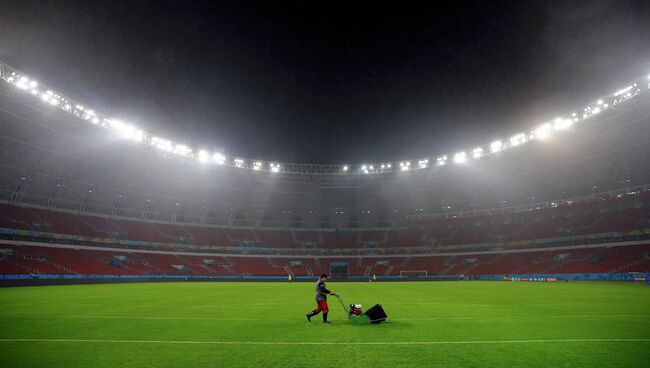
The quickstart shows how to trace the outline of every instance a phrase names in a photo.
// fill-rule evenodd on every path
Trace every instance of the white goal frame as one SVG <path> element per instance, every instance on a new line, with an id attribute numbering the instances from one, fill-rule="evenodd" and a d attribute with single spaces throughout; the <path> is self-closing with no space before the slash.
<path id="1" fill-rule="evenodd" d="M 401 270 L 400 273 L 400 277 L 402 277 L 407 276 L 405 277 L 412 276 L 421 276 L 428 277 L 428 271 L 424 270 Z"/>

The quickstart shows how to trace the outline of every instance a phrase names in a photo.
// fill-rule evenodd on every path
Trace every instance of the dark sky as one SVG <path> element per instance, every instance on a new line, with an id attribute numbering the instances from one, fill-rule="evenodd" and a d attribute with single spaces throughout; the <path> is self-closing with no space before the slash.
<path id="1" fill-rule="evenodd" d="M 438 2 L 424 6 L 423 2 L 262 1 L 258 3 L 243 1 L 25 1 L 0 1 L 0 58 L 66 94 L 154 133 L 192 145 L 256 159 L 309 163 L 356 163 L 418 158 L 472 147 L 538 124 L 610 92 L 636 76 L 650 73 L 650 1 L 514 1 Z"/>

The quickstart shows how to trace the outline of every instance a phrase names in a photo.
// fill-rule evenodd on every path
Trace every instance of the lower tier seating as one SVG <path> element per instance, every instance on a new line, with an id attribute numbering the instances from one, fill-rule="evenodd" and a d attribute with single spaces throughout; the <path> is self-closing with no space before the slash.
<path id="1" fill-rule="evenodd" d="M 247 275 L 272 276 L 309 276 L 331 272 L 335 266 L 339 274 L 350 276 L 376 276 L 399 275 L 403 272 L 425 271 L 430 275 L 483 275 L 579 273 L 650 272 L 650 244 L 618 246 L 578 247 L 549 250 L 529 250 L 453 255 L 412 255 L 379 257 L 285 257 L 279 258 L 264 256 L 244 255 L 216 256 L 103 248 L 93 249 L 78 247 L 2 244 L 0 248 L 0 274 L 70 274 L 93 275 L 204 275 L 238 276 Z"/>

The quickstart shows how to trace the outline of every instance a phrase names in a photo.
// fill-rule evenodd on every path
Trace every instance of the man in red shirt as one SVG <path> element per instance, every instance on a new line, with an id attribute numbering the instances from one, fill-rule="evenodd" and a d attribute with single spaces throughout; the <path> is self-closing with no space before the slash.
<path id="1" fill-rule="evenodd" d="M 312 311 L 306 315 L 309 322 L 311 322 L 311 317 L 315 316 L 321 312 L 323 313 L 323 323 L 330 323 L 327 319 L 329 308 L 327 302 L 327 295 L 336 295 L 336 294 L 327 289 L 325 283 L 327 280 L 327 274 L 322 274 L 317 282 L 316 287 L 316 299 L 317 307 Z"/>

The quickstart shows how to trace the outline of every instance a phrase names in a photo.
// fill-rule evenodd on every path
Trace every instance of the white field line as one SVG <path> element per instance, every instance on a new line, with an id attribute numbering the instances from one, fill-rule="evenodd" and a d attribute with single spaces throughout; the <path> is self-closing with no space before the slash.
<path id="1" fill-rule="evenodd" d="M 471 303 L 467 304 L 452 303 L 436 302 L 416 302 L 410 303 L 388 302 L 383 303 L 379 303 L 385 306 L 398 306 L 401 308 L 409 308 L 409 306 L 426 305 L 438 305 L 450 307 L 503 307 L 503 304 L 475 304 Z M 578 305 L 587 306 L 591 306 L 601 304 L 621 304 L 617 302 L 595 302 L 593 303 L 549 303 L 527 304 L 522 304 L 517 306 L 521 306 L 546 307 L 553 306 L 574 306 Z M 648 303 L 624 303 L 627 305 L 633 304 L 634 305 L 645 305 Z"/>
<path id="2" fill-rule="evenodd" d="M 102 319 L 134 319 L 157 320 L 222 320 L 226 321 L 229 320 L 237 321 L 235 320 L 246 321 L 261 321 L 266 319 L 247 318 L 235 317 L 177 317 L 169 316 L 171 317 L 161 316 L 117 316 L 95 315 L 71 315 L 70 318 L 79 318 Z"/>
<path id="3" fill-rule="evenodd" d="M 648 318 L 650 315 L 646 314 L 581 314 L 576 315 L 538 316 L 497 316 L 475 317 L 418 317 L 396 318 L 389 318 L 390 321 L 442 321 L 465 320 L 484 320 L 487 318 L 496 318 L 500 321 L 510 319 L 528 319 L 541 318 L 545 319 L 560 318 Z M 129 319 L 169 321 L 179 320 L 180 321 L 297 321 L 303 319 L 298 317 L 294 318 L 257 318 L 235 317 L 185 317 L 163 316 L 118 316 L 96 315 L 68 315 L 69 318 L 106 319 Z M 340 321 L 345 321 L 345 319 L 340 319 Z"/>
<path id="4" fill-rule="evenodd" d="M 298 341 L 294 342 L 286 341 L 198 341 L 176 340 L 132 340 L 110 339 L 60 339 L 38 338 L 0 338 L 0 342 L 36 342 L 59 343 L 105 343 L 128 344 L 176 344 L 199 345 L 307 345 L 407 345 L 469 345 L 492 344 L 527 344 L 550 343 L 591 343 L 612 342 L 637 343 L 635 342 L 650 343 L 650 338 L 627 338 L 573 339 L 542 339 L 520 340 L 479 340 L 457 341 L 395 341 L 373 342 L 312 342 Z"/>
<path id="5" fill-rule="evenodd" d="M 643 318 L 650 317 L 650 315 L 636 314 L 625 315 L 617 314 L 611 314 L 603 315 L 593 314 L 591 315 L 555 315 L 533 316 L 504 316 L 462 317 L 420 317 L 398 318 L 389 318 L 389 320 L 394 321 L 423 320 L 476 320 L 497 319 L 501 320 L 508 319 L 528 319 L 541 318 L 545 319 L 560 318 Z M 74 318 L 105 319 L 131 319 L 154 320 L 221 320 L 226 321 L 230 320 L 235 321 L 288 321 L 297 320 L 303 318 L 285 318 L 281 319 L 273 318 L 266 318 L 262 319 L 239 317 L 187 317 L 165 316 L 129 316 L 107 315 L 71 315 L 67 317 Z"/>
<path id="6" fill-rule="evenodd" d="M 650 314 L 583 314 L 561 315 L 551 315 L 547 314 L 541 315 L 534 315 L 490 315 L 478 316 L 474 315 L 470 316 L 432 316 L 410 317 L 394 317 L 389 319 L 393 321 L 428 320 L 479 320 L 496 319 L 500 320 L 515 319 L 537 319 L 541 318 L 545 319 L 560 318 L 649 318 Z M 76 315 L 69 315 L 66 317 L 73 318 L 120 319 L 164 320 L 202 320 L 263 321 L 278 320 L 287 321 L 294 320 L 297 318 L 266 318 L 262 319 L 258 318 L 238 317 L 211 317 L 207 316 L 201 317 L 169 316 L 130 316 L 108 315 L 86 315 L 78 314 Z M 26 314 L 49 314 L 61 316 L 59 313 L 53 311 L 41 312 L 20 311 Z M 212 305 L 215 307 L 234 307 L 234 305 Z"/>
<path id="7" fill-rule="evenodd" d="M 243 303 L 241 304 L 216 304 L 194 305 L 165 305 L 165 308 L 201 308 L 205 307 L 214 308 L 222 308 L 261 307 L 276 307 L 282 305 L 279 303 Z M 0 304 L 0 307 L 27 306 L 51 307 L 54 306 L 102 306 L 115 307 L 115 304 L 101 303 L 31 303 L 29 304 Z M 138 304 L 138 306 L 145 307 L 158 307 L 161 305 L 155 304 Z"/>
<path id="8" fill-rule="evenodd" d="M 192 305 L 166 305 L 165 308 L 249 308 L 253 309 L 258 308 L 286 308 L 280 303 L 243 303 L 239 304 L 214 304 Z M 381 304 L 385 306 L 397 306 L 402 309 L 422 309 L 414 305 L 440 305 L 448 307 L 500 307 L 504 305 L 500 304 L 465 304 L 434 302 L 417 302 L 409 303 L 387 302 Z M 21 304 L 0 304 L 0 308 L 17 307 L 27 307 L 32 306 L 49 308 L 53 306 L 100 306 L 115 307 L 115 304 L 99 303 L 55 303 L 51 304 L 39 303 L 23 303 Z M 610 303 L 600 302 L 592 303 L 562 303 L 540 304 L 524 304 L 520 306 L 534 306 L 538 307 L 561 306 L 573 306 L 578 305 L 591 306 L 595 304 L 620 304 L 614 302 Z M 139 306 L 147 308 L 152 307 L 159 307 L 159 305 L 153 304 L 139 304 Z M 625 303 L 628 305 L 644 305 L 647 303 Z"/>
<path id="9" fill-rule="evenodd" d="M 508 316 L 494 316 L 472 317 L 418 317 L 398 318 L 394 318 L 391 320 L 475 320 L 496 319 L 533 319 L 542 318 L 547 320 L 554 318 L 619 318 L 623 317 L 638 318 L 645 318 L 650 317 L 650 315 L 635 315 L 631 314 L 627 315 L 613 314 L 602 315 L 595 314 L 591 315 L 546 315 Z"/>

